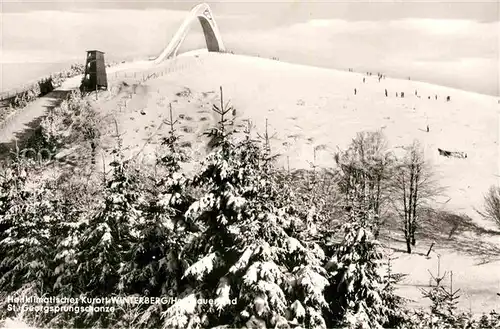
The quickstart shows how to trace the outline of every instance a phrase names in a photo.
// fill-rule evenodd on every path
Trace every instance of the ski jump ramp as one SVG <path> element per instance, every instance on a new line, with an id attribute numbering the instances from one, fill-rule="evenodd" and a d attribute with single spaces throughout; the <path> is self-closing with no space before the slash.
<path id="1" fill-rule="evenodd" d="M 187 35 L 191 26 L 197 18 L 200 23 L 203 30 L 206 42 L 207 48 L 209 52 L 220 52 L 225 51 L 225 49 L 220 33 L 210 8 L 205 2 L 194 7 L 190 12 L 170 42 L 160 55 L 154 60 L 154 64 L 158 64 L 165 60 L 176 56 L 179 48 Z"/>

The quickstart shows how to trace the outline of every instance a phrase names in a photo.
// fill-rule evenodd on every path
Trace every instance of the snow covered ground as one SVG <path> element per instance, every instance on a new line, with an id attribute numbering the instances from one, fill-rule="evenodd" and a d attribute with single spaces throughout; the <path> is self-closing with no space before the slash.
<path id="1" fill-rule="evenodd" d="M 470 311 L 477 315 L 500 309 L 500 296 L 496 295 L 500 292 L 500 254 L 494 261 L 483 262 L 478 255 L 466 254 L 452 250 L 438 249 L 427 257 L 425 256 L 429 248 L 429 244 L 424 244 L 409 254 L 398 252 L 393 253 L 394 260 L 393 267 L 395 272 L 408 274 L 397 287 L 398 294 L 410 299 L 409 306 L 423 307 L 431 305 L 429 300 L 422 297 L 421 289 L 428 290 L 431 283 L 431 274 L 437 278 L 439 265 L 439 275 L 444 276 L 443 285 L 449 290 L 451 280 L 450 273 L 453 277 L 453 290 L 460 289 L 459 309 L 466 312 Z"/>
<path id="2" fill-rule="evenodd" d="M 376 75 L 366 77 L 362 74 L 284 63 L 272 60 L 226 54 L 193 52 L 149 70 L 160 72 L 168 67 L 181 68 L 145 82 L 142 93 L 132 94 L 125 111 L 119 116 L 131 148 L 141 145 L 140 141 L 149 136 L 147 130 L 141 128 L 153 123 L 157 127 L 160 119 L 166 116 L 168 102 L 172 104 L 175 113 L 193 117 L 182 122 L 196 133 L 185 138 L 197 138 L 214 119 L 210 110 L 212 103 L 218 100 L 219 86 L 223 87 L 225 100 L 236 107 L 236 124 L 242 123 L 244 119 L 251 119 L 258 131 L 263 132 L 266 118 L 276 138 L 273 142 L 274 152 L 281 154 L 282 164 L 288 156 L 293 168 L 309 168 L 312 162 L 322 166 L 332 166 L 335 149 L 346 146 L 358 131 L 382 129 L 388 138 L 391 147 L 396 149 L 417 139 L 424 145 L 426 157 L 433 166 L 440 184 L 446 190 L 436 206 L 466 214 L 480 221 L 474 208 L 480 206 L 483 195 L 490 185 L 497 183 L 499 178 L 499 113 L 500 105 L 495 97 L 414 81 L 386 78 L 379 81 Z M 439 155 L 438 148 L 467 153 L 467 159 L 447 158 Z M 114 109 L 121 96 L 110 97 L 100 105 L 107 111 Z M 183 90 L 189 90 L 188 96 L 175 96 Z M 404 92 L 404 98 L 395 96 Z M 145 108 L 144 116 L 138 113 Z M 131 71 L 138 69 L 130 66 Z M 428 124 L 430 131 L 425 132 Z"/>
<path id="3" fill-rule="evenodd" d="M 219 104 L 219 86 L 223 87 L 225 102 L 229 101 L 235 108 L 235 125 L 241 129 L 245 119 L 251 119 L 257 132 L 263 133 L 267 118 L 271 135 L 276 134 L 272 141 L 273 152 L 280 154 L 280 165 L 295 168 L 310 168 L 311 163 L 322 166 L 333 166 L 333 152 L 340 148 L 345 148 L 358 131 L 382 129 L 394 150 L 417 139 L 425 148 L 425 155 L 434 168 L 439 183 L 446 189 L 433 207 L 457 213 L 469 215 L 477 225 L 486 229 L 494 229 L 494 225 L 481 219 L 475 209 L 481 207 L 483 195 L 491 185 L 498 182 L 499 168 L 499 113 L 500 105 L 495 97 L 415 81 L 386 78 L 379 81 L 375 71 L 371 77 L 363 74 L 291 64 L 262 58 L 198 51 L 185 54 L 154 67 L 149 61 L 126 63 L 108 70 L 109 91 L 101 93 L 95 104 L 103 116 L 103 124 L 106 130 L 103 137 L 104 153 L 114 146 L 115 119 L 129 152 L 151 159 L 161 137 L 169 132 L 163 121 L 168 118 L 169 103 L 179 120 L 178 130 L 195 157 L 204 153 L 206 142 L 202 133 L 217 120 L 211 110 L 212 104 Z M 464 293 L 460 307 L 478 313 L 500 308 L 500 273 L 500 255 L 483 260 L 479 246 L 476 253 L 463 251 L 449 242 L 446 246 L 437 245 L 435 249 L 441 256 L 441 269 L 454 272 L 454 287 L 462 289 Z M 411 273 L 399 287 L 401 293 L 414 301 L 415 305 L 425 305 L 419 289 L 429 285 L 429 268 L 434 274 L 437 264 L 437 254 L 432 252 L 430 260 L 425 257 L 431 241 L 423 240 L 413 255 L 406 255 L 402 242 L 390 242 L 398 258 L 394 264 L 396 272 Z M 488 246 L 489 250 L 500 250 L 500 234 L 474 234 L 456 239 L 456 244 L 473 246 L 479 241 Z M 7 141 L 40 113 L 32 110 L 13 123 L 8 132 L 2 132 L 2 141 Z M 439 155 L 437 148 L 468 153 L 466 159 L 448 158 Z M 76 88 L 81 78 L 77 77 L 67 81 L 61 89 L 68 90 Z M 146 82 L 138 83 L 145 76 L 152 76 Z M 40 111 L 43 100 L 37 105 L 31 105 Z"/>

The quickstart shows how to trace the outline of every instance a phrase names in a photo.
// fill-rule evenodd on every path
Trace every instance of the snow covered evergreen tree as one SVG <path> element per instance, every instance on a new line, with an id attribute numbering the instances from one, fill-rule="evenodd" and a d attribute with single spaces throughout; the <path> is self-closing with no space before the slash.
<path id="1" fill-rule="evenodd" d="M 50 270 L 48 262 L 53 259 L 53 251 L 50 239 L 51 235 L 51 226 L 59 219 L 51 198 L 52 190 L 45 184 L 35 179 L 28 179 L 30 168 L 24 163 L 16 163 L 13 168 L 7 171 L 4 183 L 7 190 L 2 201 L 6 203 L 7 208 L 3 211 L 0 221 L 7 226 L 3 233 L 0 245 L 6 256 L 2 259 L 2 266 L 6 271 L 0 280 L 0 286 L 2 291 L 14 291 L 20 288 L 23 284 L 34 281 L 38 282 L 51 276 L 44 272 Z"/>
<path id="2" fill-rule="evenodd" d="M 393 269 L 393 261 L 395 258 L 390 254 L 385 253 L 384 258 L 384 263 L 386 263 L 387 269 L 384 277 L 383 282 L 384 287 L 381 293 L 382 300 L 383 300 L 387 308 L 388 324 L 387 322 L 388 327 L 395 327 L 400 323 L 404 321 L 406 309 L 405 310 L 406 303 L 406 299 L 397 295 L 395 285 L 401 281 L 408 274 L 399 273 L 395 273 Z"/>
<path id="3" fill-rule="evenodd" d="M 389 310 L 384 298 L 383 275 L 380 271 L 381 263 L 383 256 L 378 241 L 374 239 L 370 225 L 373 225 L 372 213 L 353 208 L 349 214 L 349 218 L 343 226 L 345 234 L 344 238 L 336 253 L 325 267 L 331 274 L 331 283 L 328 295 L 333 317 L 339 324 L 351 328 L 381 328 L 386 323 Z"/>
<path id="4" fill-rule="evenodd" d="M 323 291 L 328 284 L 326 273 L 322 267 L 323 255 L 319 247 L 315 248 L 289 236 L 286 231 L 292 222 L 288 216 L 274 205 L 272 181 L 266 178 L 267 163 L 263 151 L 249 137 L 240 142 L 234 141 L 231 131 L 227 129 L 225 115 L 233 109 L 223 103 L 221 93 L 221 107 L 214 106 L 214 111 L 221 115 L 219 125 L 210 132 L 215 148 L 206 158 L 201 169 L 194 177 L 193 185 L 205 187 L 206 193 L 191 205 L 185 217 L 200 229 L 186 248 L 186 253 L 194 256 L 195 260 L 183 274 L 188 284 L 177 302 L 164 312 L 164 328 L 208 328 L 222 325 L 251 328 L 264 327 L 287 328 L 295 324 L 313 328 L 326 328 L 326 322 L 323 315 L 328 306 L 324 298 Z"/>
<path id="5" fill-rule="evenodd" d="M 19 154 L 18 148 L 11 164 L 2 165 L 0 175 L 0 240 L 7 238 L 8 234 L 7 230 L 13 225 L 11 216 L 6 216 L 9 211 L 13 208 L 18 200 L 26 197 L 24 190 L 27 177 L 26 165 L 23 161 L 22 163 Z M 0 258 L 3 259 L 6 257 L 6 252 L 5 248 L 0 248 Z M 3 265 L 0 262 L 0 275 L 4 273 Z"/>
<path id="6" fill-rule="evenodd" d="M 96 214 L 95 205 L 103 202 L 102 197 L 102 187 L 97 177 L 91 173 L 91 177 L 77 174 L 69 175 L 62 174 L 54 183 L 58 193 L 57 197 L 59 210 L 64 220 L 55 223 L 55 234 L 53 238 L 53 243 L 56 249 L 53 268 L 53 286 L 51 296 L 58 297 L 77 297 L 82 291 L 77 270 L 79 265 L 78 260 L 78 253 L 82 237 L 90 219 Z M 51 316 L 47 324 L 52 327 L 78 327 L 78 317 L 69 312 L 57 312 L 59 313 L 49 314 Z M 68 304 L 59 304 L 60 308 Z"/>
<path id="7" fill-rule="evenodd" d="M 4 171 L 1 179 L 2 191 L 2 208 L 0 216 L 0 223 L 4 226 L 0 236 L 0 253 L 2 257 L 0 261 L 0 291 L 11 296 L 40 296 L 45 293 L 49 294 L 52 292 L 53 278 L 52 273 L 55 250 L 53 238 L 56 234 L 55 224 L 63 220 L 57 201 L 57 191 L 51 183 L 50 179 L 42 180 L 39 167 L 17 156 L 11 166 Z M 38 315 L 29 313 L 29 318 Z M 1 311 L 7 311 L 3 307 Z"/>
<path id="8" fill-rule="evenodd" d="M 85 226 L 82 237 L 78 242 L 76 259 L 78 263 L 76 274 L 78 278 L 78 286 L 86 297 L 95 297 L 112 296 L 124 291 L 124 272 L 125 264 L 131 261 L 130 256 L 130 248 L 138 238 L 138 233 L 134 228 L 142 219 L 139 207 L 141 196 L 135 177 L 128 169 L 128 161 L 123 159 L 121 141 L 118 136 L 118 144 L 115 150 L 115 159 L 111 164 L 112 168 L 112 176 L 107 182 L 104 192 L 104 201 L 98 205 L 98 210 Z M 78 326 L 83 326 L 91 324 L 106 327 L 113 323 L 113 316 L 119 317 L 119 314 L 91 313 L 81 315 L 85 317 Z"/>
<path id="9" fill-rule="evenodd" d="M 184 215 L 192 201 L 192 198 L 187 190 L 189 181 L 184 174 L 180 172 L 182 162 L 189 159 L 179 146 L 179 139 L 175 127 L 177 120 L 173 120 L 172 110 L 170 107 L 170 135 L 163 140 L 164 151 L 159 155 L 157 163 L 157 175 L 149 178 L 154 186 L 145 202 L 141 204 L 143 219 L 134 228 L 139 232 L 138 237 L 131 250 L 130 261 L 124 268 L 126 293 L 142 296 L 176 298 L 181 288 L 181 278 L 186 267 L 186 260 L 182 254 L 183 249 L 191 233 L 185 226 Z M 145 305 L 141 310 L 142 315 L 135 321 L 134 326 L 156 327 L 160 326 L 160 315 L 166 306 L 160 304 Z"/>
<path id="10" fill-rule="evenodd" d="M 443 287 L 443 279 L 448 275 L 447 271 L 442 275 L 440 275 L 438 266 L 438 272 L 435 277 L 431 272 L 431 279 L 434 285 L 429 290 L 421 289 L 422 295 L 432 301 L 430 308 L 431 313 L 428 319 L 430 327 L 451 328 L 458 323 L 459 318 L 456 307 L 458 303 L 459 295 L 459 290 L 453 290 L 453 272 L 450 273 L 450 286 L 448 290 L 444 285 Z"/>

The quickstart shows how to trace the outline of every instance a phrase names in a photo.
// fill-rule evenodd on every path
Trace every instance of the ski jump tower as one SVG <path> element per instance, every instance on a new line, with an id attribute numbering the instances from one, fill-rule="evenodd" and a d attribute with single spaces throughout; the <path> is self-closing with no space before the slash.
<path id="1" fill-rule="evenodd" d="M 218 28 L 210 8 L 205 2 L 194 7 L 184 21 L 170 42 L 160 55 L 154 60 L 154 64 L 159 64 L 164 60 L 170 58 L 175 57 L 180 46 L 184 40 L 191 26 L 197 18 L 200 23 L 203 30 L 206 42 L 207 48 L 209 52 L 219 52 L 226 51 Z"/>

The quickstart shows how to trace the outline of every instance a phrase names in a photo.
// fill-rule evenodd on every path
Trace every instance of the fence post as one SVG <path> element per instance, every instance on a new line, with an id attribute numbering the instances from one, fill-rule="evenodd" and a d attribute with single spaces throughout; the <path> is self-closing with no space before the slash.
<path id="1" fill-rule="evenodd" d="M 432 242 L 432 243 L 426 255 L 426 257 L 428 257 L 435 243 L 436 242 Z"/>

